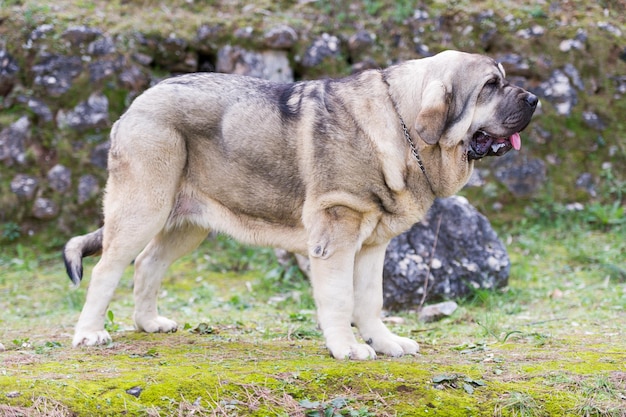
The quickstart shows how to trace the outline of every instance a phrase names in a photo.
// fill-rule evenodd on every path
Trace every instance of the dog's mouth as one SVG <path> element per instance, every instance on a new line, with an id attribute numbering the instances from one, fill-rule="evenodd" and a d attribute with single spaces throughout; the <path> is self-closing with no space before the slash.
<path id="1" fill-rule="evenodd" d="M 498 137 L 491 135 L 485 131 L 479 130 L 472 137 L 468 151 L 468 160 L 478 160 L 487 156 L 499 156 L 503 155 L 512 149 L 518 150 L 521 149 L 521 138 L 519 133 L 517 132 L 508 137 Z"/>

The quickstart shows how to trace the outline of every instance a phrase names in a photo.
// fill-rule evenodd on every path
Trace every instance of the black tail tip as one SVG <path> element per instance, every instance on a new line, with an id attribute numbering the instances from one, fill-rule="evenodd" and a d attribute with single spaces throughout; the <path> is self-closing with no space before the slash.
<path id="1" fill-rule="evenodd" d="M 67 258 L 65 253 L 63 253 L 64 262 L 67 274 L 69 278 L 72 282 L 74 286 L 79 286 L 83 276 L 83 269 L 82 264 L 76 265 L 71 262 Z"/>

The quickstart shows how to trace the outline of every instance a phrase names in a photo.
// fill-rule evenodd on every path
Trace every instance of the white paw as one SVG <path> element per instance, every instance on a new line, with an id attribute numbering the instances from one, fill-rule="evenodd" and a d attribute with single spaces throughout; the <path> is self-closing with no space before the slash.
<path id="1" fill-rule="evenodd" d="M 84 346 L 88 346 L 105 345 L 111 342 L 112 340 L 109 334 L 106 330 L 94 331 L 86 331 L 76 330 L 72 343 L 72 347 Z"/>
<path id="2" fill-rule="evenodd" d="M 376 358 L 376 352 L 369 345 L 356 343 L 355 344 L 336 346 L 328 346 L 332 356 L 336 359 L 344 360 L 348 359 L 353 360 L 367 360 Z"/>
<path id="3" fill-rule="evenodd" d="M 394 357 L 399 357 L 406 354 L 415 355 L 419 350 L 419 345 L 413 340 L 406 338 L 397 336 L 392 334 L 388 336 L 375 338 L 371 338 L 367 340 L 368 344 L 377 352 Z"/>
<path id="4" fill-rule="evenodd" d="M 176 332 L 178 326 L 176 322 L 167 318 L 160 316 L 150 319 L 141 319 L 136 316 L 135 321 L 136 326 L 139 331 L 143 331 L 149 333 L 154 333 L 161 332 L 163 333 Z"/>

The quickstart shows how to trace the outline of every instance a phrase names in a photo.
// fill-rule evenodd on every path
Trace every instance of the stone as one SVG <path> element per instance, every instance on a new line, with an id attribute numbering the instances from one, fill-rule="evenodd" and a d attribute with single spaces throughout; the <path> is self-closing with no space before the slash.
<path id="1" fill-rule="evenodd" d="M 30 123 L 27 116 L 23 116 L 8 127 L 0 131 L 0 161 L 4 161 L 7 166 L 11 166 L 15 164 L 24 165 L 26 161 L 26 153 L 25 155 L 26 142 L 30 135 Z"/>
<path id="2" fill-rule="evenodd" d="M 132 65 L 124 70 L 119 74 L 119 80 L 123 88 L 125 88 L 135 92 L 143 91 L 149 86 L 150 82 L 149 78 L 137 65 Z"/>
<path id="3" fill-rule="evenodd" d="M 307 49 L 303 57 L 301 62 L 304 67 L 313 67 L 322 63 L 327 58 L 337 58 L 340 54 L 340 42 L 337 37 L 324 32 L 322 35 L 315 39 L 315 40 Z"/>
<path id="4" fill-rule="evenodd" d="M 274 49 L 289 49 L 294 46 L 298 39 L 298 35 L 296 31 L 292 27 L 285 25 L 280 25 L 270 29 L 270 30 L 265 33 L 264 38 L 265 45 L 269 48 Z"/>
<path id="5" fill-rule="evenodd" d="M 416 308 L 424 301 L 449 300 L 465 297 L 478 289 L 494 290 L 507 285 L 510 268 L 508 253 L 487 219 L 474 208 L 464 197 L 456 196 L 448 198 L 437 199 L 424 220 L 416 224 L 408 231 L 392 239 L 387 250 L 384 266 L 383 281 L 384 303 L 385 307 L 392 310 Z M 436 239 L 437 243 L 433 254 Z"/>
<path id="6" fill-rule="evenodd" d="M 594 178 L 592 174 L 588 172 L 583 172 L 585 173 L 580 174 L 576 180 L 575 184 L 577 188 L 581 189 L 588 193 L 592 198 L 597 196 L 596 186 Z"/>
<path id="7" fill-rule="evenodd" d="M 505 69 L 507 75 L 507 79 L 512 76 L 529 76 L 531 73 L 530 68 L 530 64 L 528 58 L 523 56 L 519 54 L 511 53 L 506 53 L 497 56 L 496 61 L 500 62 Z"/>
<path id="8" fill-rule="evenodd" d="M 93 148 L 90 157 L 90 162 L 95 166 L 102 169 L 107 169 L 108 154 L 110 147 L 110 141 L 106 141 L 106 142 L 99 144 Z"/>
<path id="9" fill-rule="evenodd" d="M 30 201 L 34 198 L 39 184 L 39 180 L 32 176 L 24 174 L 17 174 L 12 180 L 10 186 L 11 191 L 22 201 Z"/>
<path id="10" fill-rule="evenodd" d="M 89 71 L 90 81 L 93 83 L 97 82 L 106 78 L 113 78 L 120 70 L 124 65 L 124 59 L 122 55 L 115 57 L 102 58 L 90 63 L 88 67 Z"/>
<path id="11" fill-rule="evenodd" d="M 364 30 L 360 30 L 351 36 L 348 40 L 348 48 L 352 54 L 361 52 L 369 47 L 373 44 L 375 39 L 375 35 L 369 32 Z"/>
<path id="12" fill-rule="evenodd" d="M 89 129 L 104 128 L 109 127 L 108 108 L 108 100 L 106 96 L 100 93 L 94 93 L 89 96 L 87 101 L 79 103 L 72 111 L 59 111 L 57 115 L 57 122 L 59 126 L 73 129 L 82 132 Z"/>
<path id="13" fill-rule="evenodd" d="M 110 36 L 105 36 L 95 40 L 88 45 L 87 51 L 90 55 L 99 56 L 103 56 L 116 53 L 116 48 L 115 43 Z"/>
<path id="14" fill-rule="evenodd" d="M 244 75 L 260 78 L 273 81 L 286 83 L 294 81 L 293 74 L 286 51 L 282 51 L 270 50 L 262 52 L 253 52 L 240 47 L 227 45 L 219 50 L 216 67 L 216 71 L 224 73 Z"/>
<path id="15" fill-rule="evenodd" d="M 57 217 L 59 213 L 59 208 L 57 204 L 53 201 L 47 198 L 37 198 L 33 204 L 32 213 L 33 217 L 40 220 L 51 220 Z"/>
<path id="16" fill-rule="evenodd" d="M 48 172 L 47 177 L 49 186 L 54 190 L 60 193 L 64 193 L 70 189 L 71 183 L 71 170 L 63 165 L 57 164 Z"/>
<path id="17" fill-rule="evenodd" d="M 86 26 L 73 26 L 65 30 L 61 36 L 65 40 L 69 41 L 72 46 L 79 46 L 93 41 L 102 35 L 101 31 L 97 29 L 90 28 Z"/>
<path id="18" fill-rule="evenodd" d="M 557 113 L 563 116 L 569 116 L 573 108 L 578 103 L 578 97 L 577 93 L 565 72 L 557 69 L 553 71 L 549 79 L 541 83 L 535 92 L 537 94 L 542 98 L 546 99 L 554 105 Z"/>
<path id="19" fill-rule="evenodd" d="M 83 68 L 81 59 L 77 56 L 68 56 L 53 54 L 45 54 L 32 68 L 35 75 L 34 83 L 45 88 L 50 95 L 57 97 L 68 91 L 71 87 L 74 79 L 82 72 Z"/>
<path id="20" fill-rule="evenodd" d="M 524 154 L 509 153 L 498 159 L 493 162 L 495 177 L 513 194 L 518 197 L 525 197 L 530 196 L 537 192 L 545 183 L 547 178 L 547 174 L 545 162 L 540 159 L 530 157 Z"/>
<path id="21" fill-rule="evenodd" d="M 100 191 L 99 183 L 96 177 L 90 174 L 86 174 L 79 178 L 78 187 L 78 195 L 77 199 L 79 204 L 83 204 L 90 200 L 94 197 L 98 195 Z"/>
<path id="22" fill-rule="evenodd" d="M 25 105 L 36 115 L 39 122 L 47 123 L 53 121 L 53 114 L 48 105 L 44 101 L 37 98 L 24 96 L 17 96 L 17 101 Z"/>
<path id="23" fill-rule="evenodd" d="M 583 111 L 582 116 L 584 121 L 587 126 L 596 130 L 601 131 L 605 130 L 606 126 L 605 122 L 601 119 L 599 115 L 593 112 L 589 111 Z"/>
<path id="24" fill-rule="evenodd" d="M 0 48 L 0 96 L 7 96 L 13 89 L 18 79 L 19 66 L 17 62 L 6 50 Z"/>
<path id="25" fill-rule="evenodd" d="M 418 320 L 425 322 L 432 322 L 437 321 L 450 316 L 457 310 L 458 306 L 457 302 L 451 301 L 446 301 L 440 303 L 424 306 L 420 311 L 418 315 Z"/>
<path id="26" fill-rule="evenodd" d="M 193 59 L 192 55 L 188 53 L 189 44 L 188 41 L 173 34 L 166 37 L 155 35 L 149 35 L 137 34 L 137 39 L 143 48 L 143 52 L 153 58 L 153 63 L 158 66 L 171 72 L 193 72 L 197 70 L 197 61 Z"/>

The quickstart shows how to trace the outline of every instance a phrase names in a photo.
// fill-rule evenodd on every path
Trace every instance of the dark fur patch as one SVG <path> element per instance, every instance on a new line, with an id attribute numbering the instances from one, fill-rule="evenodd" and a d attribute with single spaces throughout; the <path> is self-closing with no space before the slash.
<path id="1" fill-rule="evenodd" d="M 302 93 L 305 86 L 304 83 L 296 83 L 292 84 L 284 84 L 278 85 L 276 89 L 277 95 L 277 104 L 282 120 L 285 122 L 298 120 L 301 116 L 301 108 L 303 99 L 303 95 Z"/>

